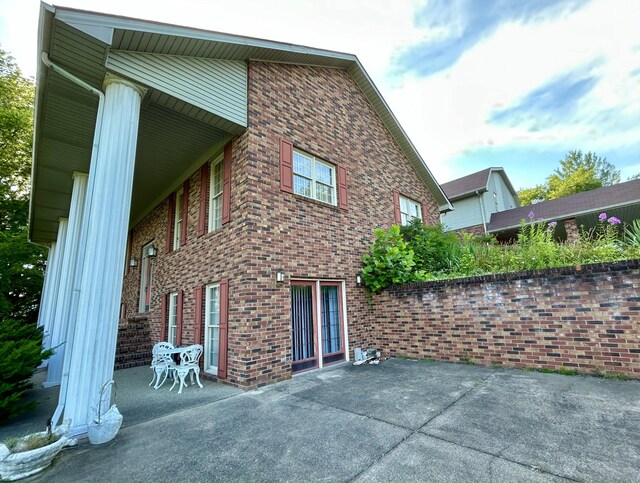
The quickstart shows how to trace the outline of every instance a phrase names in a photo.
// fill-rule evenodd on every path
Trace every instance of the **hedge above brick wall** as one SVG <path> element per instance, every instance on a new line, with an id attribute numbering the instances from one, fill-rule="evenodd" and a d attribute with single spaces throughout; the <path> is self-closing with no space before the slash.
<path id="1" fill-rule="evenodd" d="M 465 278 L 394 286 L 372 297 L 371 314 L 377 345 L 390 355 L 522 367 L 554 369 L 572 369 L 582 373 L 607 372 L 621 373 L 631 378 L 640 378 L 640 259 L 619 262 Z"/>

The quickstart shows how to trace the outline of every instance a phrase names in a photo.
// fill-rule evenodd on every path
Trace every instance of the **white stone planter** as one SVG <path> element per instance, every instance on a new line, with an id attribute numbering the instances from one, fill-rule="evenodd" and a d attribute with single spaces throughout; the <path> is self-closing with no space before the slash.
<path id="1" fill-rule="evenodd" d="M 4 480 L 12 481 L 24 478 L 34 474 L 44 469 L 51 464 L 53 459 L 65 446 L 75 444 L 77 440 L 68 438 L 67 435 L 71 420 L 66 420 L 62 426 L 58 426 L 53 432 L 61 437 L 55 442 L 46 446 L 27 451 L 15 453 L 11 453 L 5 445 L 0 442 L 0 478 Z M 34 433 L 45 436 L 46 432 Z M 34 435 L 29 435 L 21 439 L 25 439 Z"/>

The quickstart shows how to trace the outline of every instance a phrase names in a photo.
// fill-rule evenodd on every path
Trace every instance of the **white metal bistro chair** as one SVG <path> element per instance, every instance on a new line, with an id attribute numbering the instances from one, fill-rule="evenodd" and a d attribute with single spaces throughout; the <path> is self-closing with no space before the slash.
<path id="1" fill-rule="evenodd" d="M 174 371 L 176 364 L 170 354 L 164 353 L 161 351 L 172 350 L 174 349 L 173 344 L 166 342 L 159 342 L 154 345 L 152 351 L 152 358 L 151 369 L 154 371 L 152 380 L 149 385 L 150 386 L 154 383 L 154 389 L 157 389 L 162 386 L 172 371 Z"/>
<path id="2" fill-rule="evenodd" d="M 185 381 L 188 374 L 191 373 L 191 384 L 194 385 L 194 375 L 199 387 L 204 388 L 200 382 L 199 377 L 200 370 L 199 365 L 199 360 L 203 351 L 203 346 L 199 344 L 194 344 L 181 350 L 180 355 L 180 363 L 175 366 L 174 371 L 174 382 L 170 390 L 179 382 L 180 384 L 178 394 L 181 394 L 184 386 L 186 386 Z"/>

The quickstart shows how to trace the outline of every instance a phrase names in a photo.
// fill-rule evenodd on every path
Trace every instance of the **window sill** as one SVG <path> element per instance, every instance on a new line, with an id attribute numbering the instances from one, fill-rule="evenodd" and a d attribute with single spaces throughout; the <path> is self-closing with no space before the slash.
<path id="1" fill-rule="evenodd" d="M 301 195 L 295 193 L 291 193 L 294 199 L 307 202 L 326 208 L 339 212 L 342 211 L 337 205 L 334 205 Z"/>
<path id="2" fill-rule="evenodd" d="M 211 231 L 206 232 L 198 238 L 202 238 L 205 239 L 211 237 L 212 237 L 223 232 L 225 227 L 225 226 L 229 224 L 229 222 L 228 222 Z"/>

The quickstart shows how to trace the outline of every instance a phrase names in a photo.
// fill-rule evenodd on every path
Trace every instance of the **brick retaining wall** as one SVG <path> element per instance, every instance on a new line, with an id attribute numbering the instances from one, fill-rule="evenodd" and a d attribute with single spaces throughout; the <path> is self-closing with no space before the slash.
<path id="1" fill-rule="evenodd" d="M 371 320 L 378 346 L 388 355 L 522 367 L 576 370 L 583 373 L 602 371 L 620 373 L 640 379 L 640 259 L 621 262 L 487 276 L 396 286 L 372 296 Z"/>

